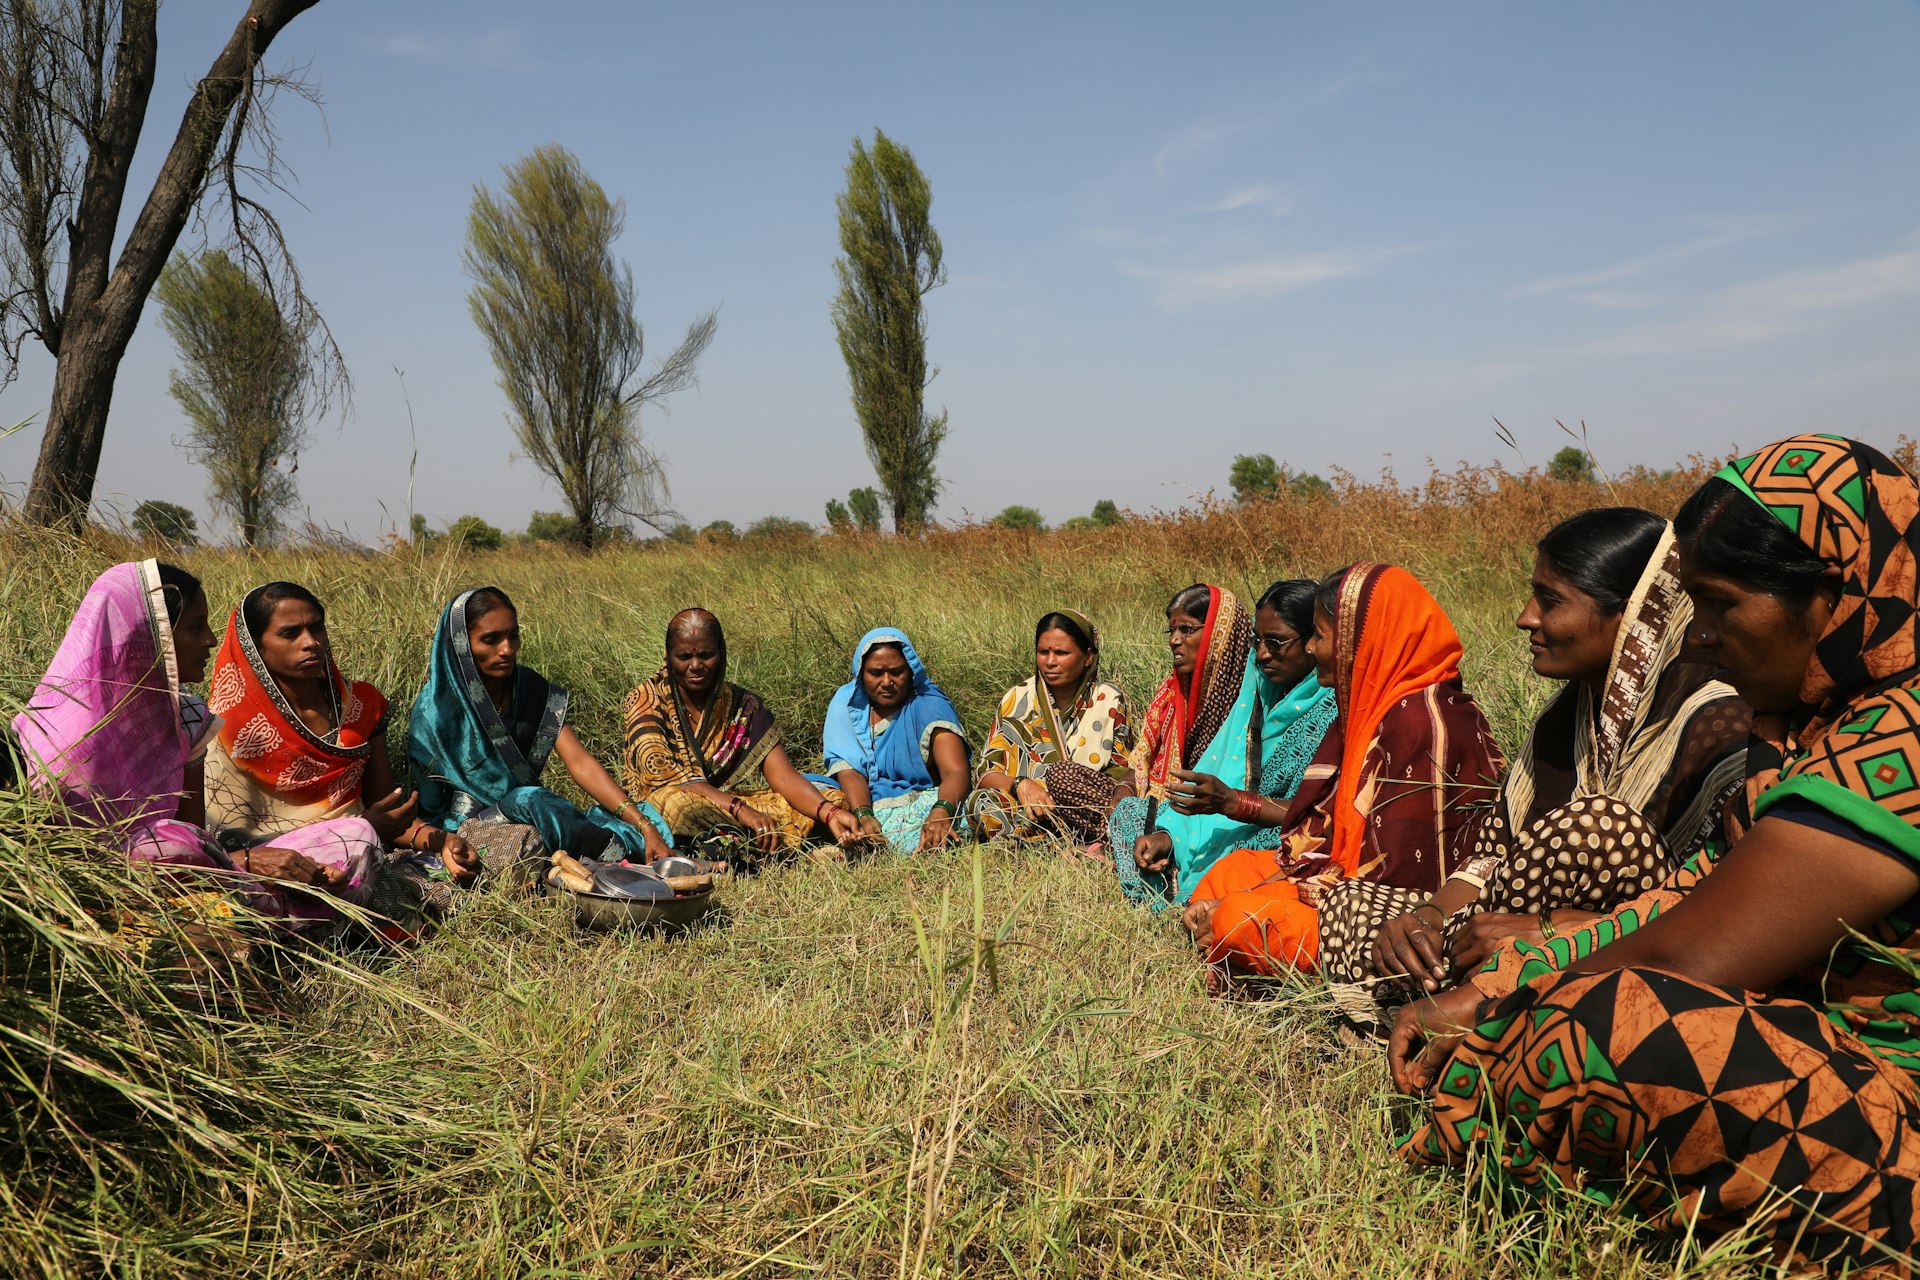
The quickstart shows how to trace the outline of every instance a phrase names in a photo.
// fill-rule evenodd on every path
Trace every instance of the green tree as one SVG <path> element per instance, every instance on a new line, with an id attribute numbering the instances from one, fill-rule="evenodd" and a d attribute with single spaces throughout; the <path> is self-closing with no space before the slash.
<path id="1" fill-rule="evenodd" d="M 529 518 L 526 533 L 529 540 L 537 542 L 556 542 L 573 544 L 581 542 L 579 525 L 573 517 L 563 513 L 536 511 Z"/>
<path id="2" fill-rule="evenodd" d="M 926 525 L 941 487 L 936 470 L 936 457 L 947 432 L 947 413 L 927 414 L 924 392 L 936 371 L 927 365 L 924 296 L 946 280 L 941 241 L 929 221 L 931 189 L 909 151 L 876 130 L 872 149 L 856 138 L 846 173 L 847 188 L 837 199 L 842 256 L 834 265 L 839 287 L 832 309 L 837 338 L 848 371 L 852 400 L 869 456 L 892 511 L 896 532 Z"/>
<path id="3" fill-rule="evenodd" d="M 1237 502 L 1246 503 L 1276 497 L 1280 491 L 1283 473 L 1271 454 L 1239 454 L 1233 459 L 1229 479 Z"/>
<path id="4" fill-rule="evenodd" d="M 678 521 L 666 530 L 663 536 L 666 540 L 677 544 L 692 545 L 697 539 L 698 533 L 690 524 L 684 521 Z"/>
<path id="5" fill-rule="evenodd" d="M 499 529 L 479 516 L 470 514 L 459 517 L 448 526 L 446 537 L 467 551 L 492 551 L 501 549 L 506 541 L 504 533 Z"/>
<path id="6" fill-rule="evenodd" d="M 1286 478 L 1287 491 L 1294 497 L 1305 498 L 1327 497 L 1332 494 L 1332 485 L 1317 474 L 1307 473 L 1294 474 L 1289 472 Z"/>
<path id="7" fill-rule="evenodd" d="M 992 522 L 1004 528 L 1045 532 L 1047 527 L 1042 513 L 1033 507 L 1015 504 L 1007 507 L 994 517 Z"/>
<path id="8" fill-rule="evenodd" d="M 442 535 L 432 530 L 429 526 L 426 516 L 416 512 L 411 516 L 409 530 L 411 543 L 416 550 L 423 550 L 436 544 Z"/>
<path id="9" fill-rule="evenodd" d="M 700 531 L 702 538 L 711 542 L 729 542 L 739 538 L 738 530 L 731 521 L 720 519 L 711 522 Z"/>
<path id="10" fill-rule="evenodd" d="M 851 532 L 853 528 L 853 518 L 847 506 L 838 499 L 829 499 L 825 505 L 825 513 L 828 526 L 831 532 L 837 535 L 843 535 Z"/>
<path id="11" fill-rule="evenodd" d="M 694 320 L 681 343 L 643 380 L 644 334 L 635 314 L 631 268 L 616 260 L 611 247 L 624 228 L 625 202 L 613 201 L 567 149 L 549 143 L 506 168 L 501 194 L 476 186 L 469 219 L 464 264 L 474 284 L 468 303 L 496 366 L 517 440 L 528 457 L 556 483 L 589 549 L 630 518 L 664 529 L 672 518 L 663 463 L 646 445 L 639 420 L 642 409 L 697 381 L 697 362 L 716 332 L 717 312 Z"/>
<path id="12" fill-rule="evenodd" d="M 1094 504 L 1089 520 L 1093 526 L 1102 528 L 1113 527 L 1123 522 L 1123 517 L 1116 503 L 1109 499 L 1101 499 Z"/>
<path id="13" fill-rule="evenodd" d="M 1062 531 L 1069 531 L 1076 532 L 1093 530 L 1100 527 L 1091 516 L 1073 516 L 1064 521 L 1060 527 Z"/>
<path id="14" fill-rule="evenodd" d="M 175 344 L 181 367 L 170 374 L 169 389 L 191 425 L 181 448 L 207 471 L 211 505 L 229 519 L 245 545 L 255 546 L 271 537 L 298 495 L 293 476 L 305 435 L 305 421 L 322 394 L 306 331 L 283 315 L 271 292 L 223 252 L 207 252 L 196 261 L 176 257 L 161 274 L 153 295 L 160 304 L 162 325 Z"/>
<path id="15" fill-rule="evenodd" d="M 778 515 L 769 515 L 756 521 L 746 529 L 744 536 L 751 539 L 791 541 L 814 536 L 814 528 L 806 522 Z"/>
<path id="16" fill-rule="evenodd" d="M 132 523 L 136 532 L 145 539 L 162 541 L 177 546 L 191 546 L 197 544 L 197 520 L 193 512 L 184 506 L 161 500 L 146 500 L 137 505 L 132 512 Z"/>
<path id="17" fill-rule="evenodd" d="M 256 0 L 236 5 L 237 24 L 190 93 L 175 133 L 154 170 L 135 165 L 157 71 L 159 3 L 155 0 L 0 0 L 0 386 L 13 379 L 28 339 L 39 342 L 55 362 L 48 416 L 23 515 L 31 523 L 76 526 L 84 521 L 96 481 L 117 372 L 153 288 L 195 212 L 226 231 L 236 251 L 258 274 L 273 273 L 288 314 L 312 315 L 275 219 L 248 183 L 282 188 L 269 109 L 275 88 L 302 89 L 296 79 L 261 68 L 275 37 L 318 0 Z M 345 391 L 345 370 L 323 327 L 318 328 L 331 383 Z M 148 171 L 154 174 L 143 198 L 129 178 Z"/>
<path id="18" fill-rule="evenodd" d="M 862 533 L 876 533 L 880 531 L 882 519 L 882 510 L 879 492 L 871 487 L 859 487 L 849 492 L 848 507 L 856 528 Z"/>
<path id="19" fill-rule="evenodd" d="M 1551 478 L 1566 482 L 1590 484 L 1596 480 L 1594 464 L 1585 450 L 1575 445 L 1569 445 L 1560 449 L 1549 462 L 1547 470 Z"/>

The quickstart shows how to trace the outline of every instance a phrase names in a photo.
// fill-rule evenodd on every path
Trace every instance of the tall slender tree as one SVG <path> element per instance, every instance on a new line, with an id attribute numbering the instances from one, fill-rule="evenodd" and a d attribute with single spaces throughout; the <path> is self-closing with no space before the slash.
<path id="1" fill-rule="evenodd" d="M 275 89 L 305 87 L 262 70 L 261 61 L 280 31 L 319 0 L 252 0 L 190 98 L 179 126 L 131 227 L 120 227 L 133 156 L 142 132 L 157 65 L 159 0 L 0 0 L 0 386 L 16 375 L 24 345 L 35 339 L 57 360 L 42 443 L 23 514 L 36 523 L 76 525 L 84 520 L 97 476 L 116 374 L 146 300 L 187 224 L 209 189 L 221 192 L 220 214 L 208 219 L 257 274 L 273 281 L 289 312 L 310 309 L 274 217 L 252 191 L 257 183 L 277 186 L 278 173 L 267 109 Z M 329 385 L 345 391 L 345 369 L 321 324 L 316 331 L 332 373 Z"/>
<path id="2" fill-rule="evenodd" d="M 488 345 L 511 411 L 510 419 L 522 450 L 561 489 L 583 545 L 591 549 L 631 517 L 663 531 L 674 523 L 663 464 L 643 439 L 640 410 L 697 381 L 696 362 L 715 335 L 717 312 L 700 317 L 650 376 L 640 379 L 645 337 L 634 312 L 633 274 L 611 251 L 624 226 L 625 202 L 611 200 L 571 152 L 549 143 L 507 167 L 500 195 L 476 185 L 469 221 L 465 265 L 474 282 L 469 308 Z"/>
<path id="3" fill-rule="evenodd" d="M 176 258 L 161 274 L 153 295 L 160 304 L 162 324 L 176 346 L 181 364 L 170 376 L 169 389 L 191 425 L 182 448 L 208 472 L 210 503 L 225 514 L 245 545 L 256 546 L 270 538 L 297 494 L 293 473 L 318 385 L 306 333 L 282 313 L 272 294 L 223 252 L 211 251 L 194 260 Z"/>
<path id="4" fill-rule="evenodd" d="M 946 412 L 927 414 L 924 391 L 936 372 L 927 361 L 924 296 L 946 280 L 941 242 L 929 219 L 931 189 L 909 151 L 876 129 L 872 149 L 856 138 L 847 168 L 847 187 L 837 200 L 842 253 L 834 265 L 839 286 L 832 310 L 839 345 L 848 370 L 852 400 L 870 458 L 893 515 L 896 531 L 917 529 L 927 522 L 941 487 L 935 463 L 949 423 Z"/>

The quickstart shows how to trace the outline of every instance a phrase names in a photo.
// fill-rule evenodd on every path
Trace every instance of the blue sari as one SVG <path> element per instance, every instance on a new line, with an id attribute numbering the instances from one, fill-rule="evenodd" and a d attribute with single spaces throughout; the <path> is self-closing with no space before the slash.
<path id="1" fill-rule="evenodd" d="M 851 680 L 833 694 L 823 724 L 822 754 L 827 773 L 807 776 L 817 785 L 838 786 L 832 775 L 851 769 L 867 779 L 877 821 L 898 853 L 913 852 L 938 794 L 930 766 L 932 741 L 938 729 L 955 733 L 971 760 L 971 749 L 952 701 L 932 680 L 908 637 L 897 628 L 881 627 L 866 633 L 855 648 Z M 864 659 L 874 647 L 884 644 L 898 645 L 913 677 L 913 693 L 876 735 L 871 723 L 871 706 L 860 675 Z M 964 832 L 964 821 L 955 815 L 954 831 Z"/>
<path id="2" fill-rule="evenodd" d="M 598 804 L 585 813 L 538 783 L 565 722 L 570 695 L 522 664 L 516 668 L 509 714 L 503 718 L 488 696 L 472 657 L 465 612 L 470 590 L 448 605 L 431 647 L 429 676 L 413 706 L 408 733 L 408 757 L 422 820 L 453 832 L 467 822 L 511 822 L 535 827 L 549 852 L 562 849 L 607 860 L 645 858 L 643 832 Z M 668 846 L 674 841 L 668 824 L 653 806 L 640 803 L 639 816 L 654 826 Z"/>

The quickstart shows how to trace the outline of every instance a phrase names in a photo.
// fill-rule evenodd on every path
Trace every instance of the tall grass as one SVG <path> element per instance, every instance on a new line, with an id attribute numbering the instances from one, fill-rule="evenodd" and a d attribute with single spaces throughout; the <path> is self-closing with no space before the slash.
<path id="1" fill-rule="evenodd" d="M 253 1016 L 215 1008 L 122 937 L 120 907 L 168 912 L 110 856 L 84 847 L 13 800 L 0 819 L 0 959 L 7 973 L 5 1091 L 18 1119 L 0 1157 L 0 1268 L 11 1274 L 501 1276 L 1713 1276 L 1751 1273 L 1756 1248 L 1738 1240 L 1709 1253 L 1641 1242 L 1627 1223 L 1592 1206 L 1506 1206 L 1480 1179 L 1409 1173 L 1390 1151 L 1405 1118 L 1386 1087 L 1379 1048 L 1343 1040 L 1306 984 L 1251 1004 L 1211 1000 L 1176 928 L 1120 904 L 1105 873 L 1046 848 L 991 847 L 835 869 L 801 864 L 729 886 L 715 924 L 681 940 L 582 935 L 557 903 L 486 891 L 418 952 L 352 960 L 312 955 L 261 973 Z M 478 557 L 190 552 L 219 610 L 268 577 L 303 580 L 325 598 L 342 664 L 395 698 L 397 744 L 441 603 L 465 585 L 495 581 L 521 602 L 528 661 L 574 691 L 575 722 L 592 748 L 615 754 L 619 698 L 658 664 L 664 620 L 694 602 L 719 612 L 732 640 L 732 676 L 767 696 L 803 757 L 860 632 L 885 622 L 908 629 L 975 729 L 1027 665 L 1032 619 L 1063 603 L 1091 612 L 1106 633 L 1109 671 L 1142 697 L 1164 670 L 1161 606 L 1177 586 L 1214 579 L 1245 593 L 1367 556 L 1404 562 L 1431 585 L 1467 637 L 1469 677 L 1510 748 L 1543 695 L 1511 634 L 1532 542 L 1553 519 L 1594 502 L 1593 490 L 1486 473 L 1410 490 L 1347 483 L 1333 499 L 1131 522 L 1113 531 L 1042 536 L 970 529 L 903 544 L 879 539 L 617 551 L 589 559 L 533 550 Z M 0 636 L 16 698 L 41 670 L 87 580 L 127 547 L 11 535 L 0 572 Z M 1671 511 L 1690 479 L 1640 479 L 1613 498 Z"/>

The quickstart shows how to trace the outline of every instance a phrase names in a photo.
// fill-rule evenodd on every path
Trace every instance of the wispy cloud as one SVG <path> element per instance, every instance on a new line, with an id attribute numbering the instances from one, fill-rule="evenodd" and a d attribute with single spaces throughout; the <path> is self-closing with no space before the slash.
<path id="1" fill-rule="evenodd" d="M 1288 213 L 1295 207 L 1292 195 L 1281 188 L 1269 185 L 1254 185 L 1241 188 L 1205 208 L 1207 213 L 1224 213 L 1257 207 L 1279 217 Z"/>
<path id="2" fill-rule="evenodd" d="M 1644 325 L 1600 341 L 1590 349 L 1605 354 L 1661 354 L 1750 345 L 1815 327 L 1846 311 L 1896 299 L 1920 296 L 1920 234 L 1915 234 L 1893 251 L 1835 266 L 1801 268 L 1726 289 L 1702 301 L 1690 315 Z"/>
<path id="3" fill-rule="evenodd" d="M 1733 244 L 1782 229 L 1784 223 L 1776 219 L 1701 218 L 1705 233 L 1686 242 L 1644 254 L 1612 265 L 1580 273 L 1544 278 L 1511 289 L 1508 296 L 1515 298 L 1581 291 L 1670 269 L 1689 260 Z M 1596 291 L 1581 295 L 1580 300 L 1602 306 L 1635 305 L 1618 302 L 1623 295 L 1609 291 Z"/>
<path id="4" fill-rule="evenodd" d="M 1224 264 L 1202 267 L 1176 267 L 1121 264 L 1124 271 L 1151 284 L 1158 306 L 1175 311 L 1201 305 L 1273 299 L 1320 283 L 1373 272 L 1408 249 L 1354 252 L 1321 252 L 1286 255 L 1265 255 Z"/>
<path id="5" fill-rule="evenodd" d="M 501 70 L 528 69 L 527 42 L 518 25 L 500 24 L 475 32 L 424 35 L 405 32 L 373 41 L 374 51 L 392 58 L 443 65 L 482 67 Z"/>

